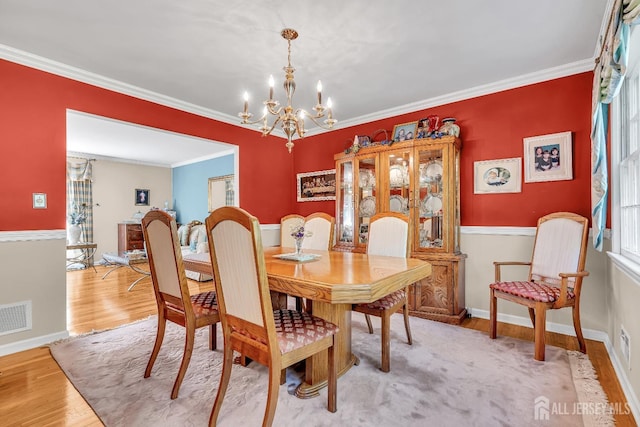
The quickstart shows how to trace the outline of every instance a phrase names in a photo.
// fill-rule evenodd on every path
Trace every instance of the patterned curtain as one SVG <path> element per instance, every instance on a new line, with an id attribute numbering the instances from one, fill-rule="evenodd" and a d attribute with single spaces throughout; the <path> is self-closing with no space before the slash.
<path id="1" fill-rule="evenodd" d="M 84 213 L 86 220 L 81 224 L 82 232 L 82 242 L 93 242 L 93 214 L 92 183 L 92 165 L 90 160 L 77 160 L 67 159 L 67 218 L 69 218 L 72 212 L 80 213 Z"/>
<path id="2" fill-rule="evenodd" d="M 616 0 L 613 5 L 609 19 L 609 23 L 602 44 L 601 52 L 597 60 L 594 75 L 592 111 L 592 130 L 591 134 L 592 148 L 592 180 L 591 178 L 593 245 L 596 250 L 602 251 L 604 231 L 606 226 L 608 188 L 607 149 L 608 121 L 609 105 L 618 94 L 623 82 L 628 62 L 628 49 L 630 33 L 630 26 L 640 23 L 640 0 Z"/>

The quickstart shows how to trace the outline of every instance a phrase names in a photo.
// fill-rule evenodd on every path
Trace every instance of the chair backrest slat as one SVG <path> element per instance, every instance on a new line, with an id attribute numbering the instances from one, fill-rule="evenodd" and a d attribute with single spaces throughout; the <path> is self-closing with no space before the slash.
<path id="1" fill-rule="evenodd" d="M 538 224 L 530 272 L 530 280 L 539 281 L 558 286 L 560 282 L 559 273 L 573 273 L 583 271 L 585 261 L 588 226 L 586 219 L 578 216 L 572 217 L 564 217 L 556 215 L 541 218 Z M 569 282 L 576 281 L 570 277 Z"/>
<path id="2" fill-rule="evenodd" d="M 222 291 L 226 313 L 260 326 L 264 326 L 259 288 L 259 278 L 256 266 L 256 249 L 253 244 L 253 238 L 252 231 L 247 229 L 243 225 L 231 220 L 223 220 L 215 225 L 211 232 L 211 238 L 213 243 L 220 284 Z M 261 253 L 262 263 L 265 262 Z"/>
<path id="3" fill-rule="evenodd" d="M 367 249 L 367 254 L 397 257 L 407 257 L 408 251 L 409 220 L 407 216 L 394 213 L 383 213 L 373 216 L 370 222 Z"/>
<path id="4" fill-rule="evenodd" d="M 305 231 L 310 231 L 312 235 L 304 238 L 302 245 L 302 249 L 321 250 L 330 250 L 333 245 L 333 239 L 335 219 L 329 215 L 324 213 L 315 213 L 305 217 Z"/>
<path id="5" fill-rule="evenodd" d="M 291 235 L 291 231 L 294 226 L 300 224 L 304 224 L 305 220 L 303 216 L 295 214 L 291 214 L 281 218 L 280 230 L 281 240 L 280 245 L 284 247 L 295 247 L 295 239 Z"/>

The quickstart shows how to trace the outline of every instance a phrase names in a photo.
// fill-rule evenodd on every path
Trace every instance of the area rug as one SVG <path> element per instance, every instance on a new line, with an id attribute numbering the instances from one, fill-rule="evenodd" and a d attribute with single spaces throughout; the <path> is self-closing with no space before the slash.
<path id="1" fill-rule="evenodd" d="M 274 426 L 500 426 L 559 426 L 612 425 L 611 419 L 603 416 L 583 417 L 580 409 L 605 404 L 606 398 L 587 358 L 578 353 L 547 346 L 545 363 L 533 360 L 533 343 L 505 337 L 491 340 L 486 333 L 417 318 L 410 318 L 414 345 L 407 345 L 402 316 L 393 316 L 391 339 L 391 373 L 380 372 L 380 334 L 378 322 L 374 335 L 368 334 L 362 315 L 353 314 L 352 350 L 360 359 L 360 365 L 352 368 L 338 380 L 338 409 L 336 413 L 327 412 L 326 389 L 318 397 L 303 400 L 290 395 L 299 379 L 294 371 L 288 372 L 286 385 L 280 387 Z M 185 330 L 169 322 L 164 342 L 150 378 L 144 379 L 143 375 L 154 341 L 157 319 L 152 317 L 143 321 L 106 331 L 67 339 L 51 344 L 51 353 L 70 380 L 106 426 L 206 426 L 216 394 L 222 362 L 222 352 L 208 350 L 206 327 L 197 332 L 195 349 L 178 398 L 171 401 L 170 394 L 182 355 Z M 222 426 L 260 426 L 266 402 L 268 373 L 265 367 L 253 363 L 246 367 L 234 365 L 230 382 L 218 422 Z"/>

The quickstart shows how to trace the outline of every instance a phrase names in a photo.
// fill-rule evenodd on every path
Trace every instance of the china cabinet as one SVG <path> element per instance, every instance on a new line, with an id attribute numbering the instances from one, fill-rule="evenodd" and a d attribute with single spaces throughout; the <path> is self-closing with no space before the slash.
<path id="1" fill-rule="evenodd" d="M 451 323 L 460 323 L 466 315 L 464 300 L 464 261 L 467 255 L 460 253 L 460 204 L 459 185 L 461 140 L 452 135 L 434 139 L 427 138 L 366 147 L 356 152 L 335 154 L 337 183 L 336 214 L 337 243 L 333 250 L 363 252 L 366 248 L 369 220 L 378 212 L 398 211 L 409 216 L 411 235 L 411 257 L 426 260 L 432 265 L 432 276 L 410 286 L 410 313 L 415 316 Z"/>

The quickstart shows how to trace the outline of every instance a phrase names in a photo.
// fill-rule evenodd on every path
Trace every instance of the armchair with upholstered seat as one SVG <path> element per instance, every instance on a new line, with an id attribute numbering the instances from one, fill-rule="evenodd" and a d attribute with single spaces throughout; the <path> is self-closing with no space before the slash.
<path id="1" fill-rule="evenodd" d="M 392 212 L 374 214 L 369 224 L 369 231 L 367 247 L 367 254 L 407 258 L 409 251 L 409 221 L 408 216 Z M 404 320 L 408 343 L 412 346 L 412 340 L 409 321 L 407 294 L 408 283 L 406 287 L 390 294 L 371 303 L 362 303 L 353 305 L 353 311 L 364 313 L 370 335 L 373 331 L 370 314 L 381 318 L 381 337 L 382 355 L 381 370 L 388 373 L 390 369 L 390 316 L 401 309 L 403 310 Z"/>
<path id="2" fill-rule="evenodd" d="M 180 386 L 187 370 L 194 347 L 195 335 L 195 329 L 209 325 L 209 349 L 216 350 L 216 323 L 220 320 L 217 307 L 216 294 L 212 291 L 190 295 L 182 257 L 175 219 L 165 212 L 158 210 L 151 210 L 142 218 L 142 226 L 158 310 L 158 320 L 156 340 L 144 374 L 145 378 L 149 377 L 163 341 L 166 324 L 167 320 L 185 327 L 185 346 L 181 364 L 171 394 L 172 399 L 177 398 Z"/>
<path id="3" fill-rule="evenodd" d="M 206 220 L 213 269 L 224 339 L 224 353 L 222 374 L 209 424 L 216 425 L 230 377 L 234 350 L 269 368 L 267 403 L 262 426 L 272 425 L 277 403 L 282 369 L 324 351 L 328 351 L 328 411 L 336 412 L 336 393 L 337 383 L 336 360 L 334 356 L 334 336 L 339 328 L 332 323 L 307 313 L 293 310 L 273 310 L 269 289 L 259 223 L 256 218 L 240 208 L 232 207 L 223 207 L 212 212 Z"/>
<path id="4" fill-rule="evenodd" d="M 579 215 L 566 212 L 560 212 L 547 215 L 538 220 L 531 262 L 495 262 L 495 282 L 490 285 L 490 337 L 495 340 L 497 333 L 497 297 L 526 306 L 534 327 L 534 358 L 541 361 L 545 359 L 546 310 L 571 307 L 573 312 L 573 322 L 581 353 L 586 353 L 586 346 L 580 323 L 580 297 L 583 277 L 590 274 L 584 270 L 588 238 L 588 219 Z M 501 267 L 508 265 L 525 265 L 530 267 L 527 279 L 523 281 L 501 281 Z"/>

